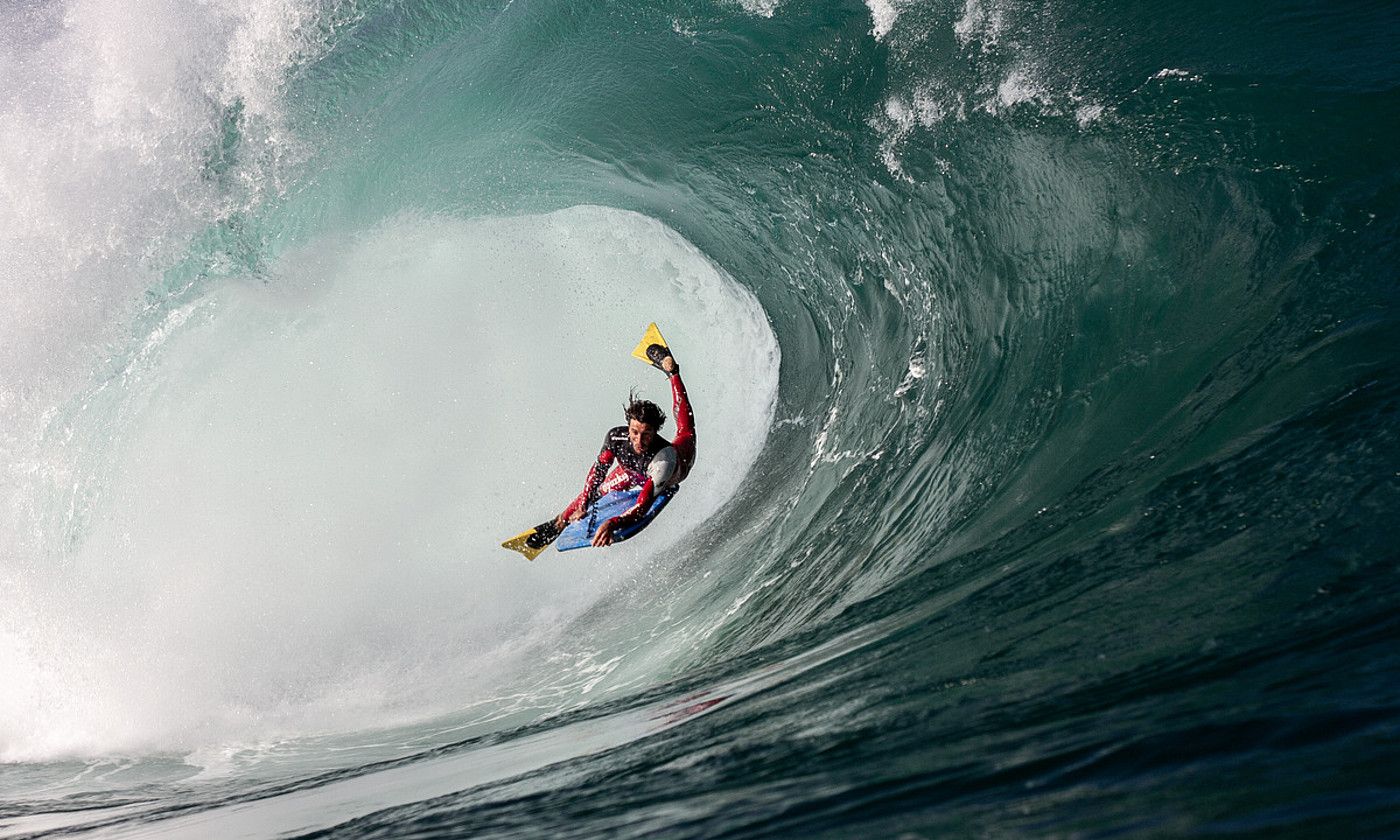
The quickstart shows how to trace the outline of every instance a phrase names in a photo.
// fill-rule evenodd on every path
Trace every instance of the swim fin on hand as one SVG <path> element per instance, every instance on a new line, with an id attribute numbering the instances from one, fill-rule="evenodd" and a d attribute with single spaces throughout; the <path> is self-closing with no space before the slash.
<path id="1" fill-rule="evenodd" d="M 632 355 L 641 361 L 664 371 L 660 362 L 670 354 L 668 345 L 654 322 L 649 324 L 641 341 L 632 352 Z"/>

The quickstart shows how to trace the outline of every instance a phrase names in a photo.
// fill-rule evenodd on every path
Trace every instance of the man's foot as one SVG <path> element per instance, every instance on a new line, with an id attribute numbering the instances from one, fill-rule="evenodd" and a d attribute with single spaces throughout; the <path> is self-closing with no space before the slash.
<path id="1" fill-rule="evenodd" d="M 526 545 L 533 549 L 542 549 L 552 543 L 559 535 L 562 529 L 556 520 L 550 520 L 537 526 L 534 532 L 526 540 Z"/>

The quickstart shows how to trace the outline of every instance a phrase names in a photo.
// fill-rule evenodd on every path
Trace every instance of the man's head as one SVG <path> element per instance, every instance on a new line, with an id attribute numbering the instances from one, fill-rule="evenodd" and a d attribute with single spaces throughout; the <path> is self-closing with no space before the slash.
<path id="1" fill-rule="evenodd" d="M 628 430 L 629 442 L 634 451 L 639 454 L 645 453 L 650 446 L 656 434 L 666 421 L 666 416 L 656 404 L 650 401 L 639 399 L 632 393 L 625 408 L 625 415 L 628 422 Z"/>

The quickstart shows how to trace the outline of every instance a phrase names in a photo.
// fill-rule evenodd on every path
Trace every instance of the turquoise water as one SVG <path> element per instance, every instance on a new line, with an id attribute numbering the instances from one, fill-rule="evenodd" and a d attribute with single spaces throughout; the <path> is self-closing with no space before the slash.
<path id="1" fill-rule="evenodd" d="M 1396 293 L 1400 115 L 1399 13 L 1385 4 L 1189 4 L 1166 13 L 1111 3 L 844 3 L 256 2 L 107 4 L 28 2 L 0 9 L 0 284 L 0 592 L 0 836 L 1108 836 L 1385 836 L 1400 832 L 1400 625 L 1393 521 L 1400 506 Z M 627 355 L 648 321 L 658 322 L 680 358 L 697 412 L 698 462 L 684 492 L 643 536 L 615 549 L 521 560 L 497 544 L 564 506 L 631 388 L 665 402 L 665 381 Z"/>

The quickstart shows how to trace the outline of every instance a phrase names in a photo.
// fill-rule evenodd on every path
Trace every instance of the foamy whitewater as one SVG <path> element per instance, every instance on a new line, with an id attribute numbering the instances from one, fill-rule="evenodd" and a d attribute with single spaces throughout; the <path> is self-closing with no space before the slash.
<path id="1" fill-rule="evenodd" d="M 1400 15 L 1391 9 L 1252 6 L 1147 12 L 1126 6 L 965 2 L 579 4 L 370 0 L 25 0 L 0 9 L 0 837 L 315 837 L 1382 836 L 1400 833 L 1399 559 L 1388 533 L 1400 507 L 1400 395 L 1394 270 L 1399 236 Z M 652 320 L 676 349 L 697 414 L 698 462 L 683 491 L 649 530 L 621 546 L 522 560 L 499 541 L 558 512 L 576 492 L 631 389 L 670 408 L 666 380 L 628 355 Z"/>

